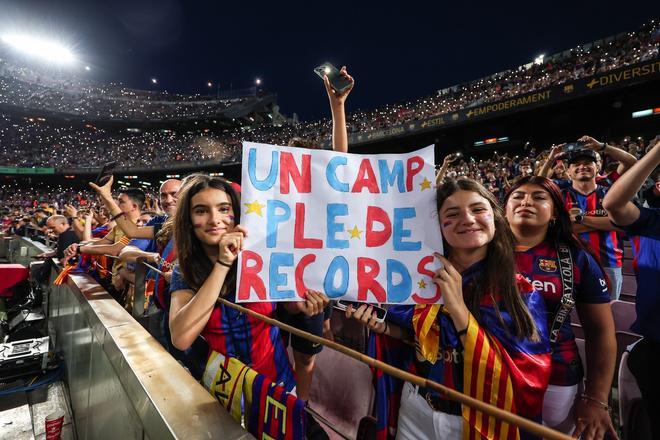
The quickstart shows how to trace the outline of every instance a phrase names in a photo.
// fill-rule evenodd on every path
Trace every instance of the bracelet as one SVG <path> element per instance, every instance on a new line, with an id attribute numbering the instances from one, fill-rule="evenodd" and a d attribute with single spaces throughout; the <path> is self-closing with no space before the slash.
<path id="1" fill-rule="evenodd" d="M 598 406 L 607 411 L 611 411 L 611 407 L 606 403 L 601 401 L 586 394 L 582 394 L 580 397 L 584 400 L 593 402 L 597 404 Z"/>
<path id="2" fill-rule="evenodd" d="M 230 268 L 232 267 L 233 263 L 232 264 L 228 264 L 223 262 L 219 260 L 216 260 L 216 264 L 217 263 L 225 267 Z"/>
<path id="3" fill-rule="evenodd" d="M 599 152 L 604 153 L 605 150 L 607 146 L 607 144 L 608 143 L 604 142 L 603 141 L 602 146 L 599 151 Z"/>
<path id="4" fill-rule="evenodd" d="M 461 338 L 460 337 L 467 334 L 468 328 L 466 327 L 465 329 L 458 331 L 457 332 L 457 338 Z"/>
<path id="5" fill-rule="evenodd" d="M 382 333 L 380 334 L 385 334 L 387 333 L 389 329 L 389 325 L 387 321 L 385 321 L 385 327 Z"/>
<path id="6" fill-rule="evenodd" d="M 120 213 L 112 217 L 109 221 L 110 223 L 110 221 L 114 221 L 118 219 L 120 217 L 124 215 L 123 211 L 122 213 L 121 211 Z"/>

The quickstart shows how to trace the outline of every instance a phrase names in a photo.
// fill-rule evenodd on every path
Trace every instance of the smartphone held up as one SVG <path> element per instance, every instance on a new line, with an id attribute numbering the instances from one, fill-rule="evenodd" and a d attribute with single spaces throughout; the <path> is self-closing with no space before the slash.
<path id="1" fill-rule="evenodd" d="M 341 94 L 352 87 L 353 83 L 350 79 L 341 74 L 340 70 L 330 63 L 326 62 L 318 66 L 313 71 L 322 79 L 327 76 L 331 86 L 335 92 Z"/>
<path id="2" fill-rule="evenodd" d="M 94 182 L 97 186 L 102 186 L 106 184 L 112 175 L 114 170 L 118 164 L 116 161 L 114 161 L 105 163 L 99 172 Z"/>

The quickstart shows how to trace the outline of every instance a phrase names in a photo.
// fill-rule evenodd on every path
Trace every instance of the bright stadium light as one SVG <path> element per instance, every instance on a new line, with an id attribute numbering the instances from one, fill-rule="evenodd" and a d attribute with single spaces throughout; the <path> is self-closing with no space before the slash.
<path id="1" fill-rule="evenodd" d="M 259 78 L 258 77 L 255 81 L 256 85 L 260 85 L 262 82 L 263 81 Z"/>
<path id="2" fill-rule="evenodd" d="M 157 84 L 158 82 L 157 78 L 151 78 L 152 85 L 153 84 Z"/>
<path id="3" fill-rule="evenodd" d="M 545 56 L 545 54 L 540 54 L 539 56 L 535 58 L 534 63 L 538 65 L 542 64 L 544 60 Z"/>
<path id="4" fill-rule="evenodd" d="M 75 58 L 72 52 L 66 47 L 60 43 L 53 41 L 46 40 L 18 34 L 10 34 L 2 36 L 2 41 L 6 44 L 21 52 L 44 59 L 50 62 L 61 63 L 63 64 L 75 62 Z"/>

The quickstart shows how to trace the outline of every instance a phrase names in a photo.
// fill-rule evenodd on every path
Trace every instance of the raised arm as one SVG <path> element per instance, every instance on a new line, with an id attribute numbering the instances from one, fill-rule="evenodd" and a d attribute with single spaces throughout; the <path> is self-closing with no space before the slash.
<path id="1" fill-rule="evenodd" d="M 450 154 L 446 156 L 443 160 L 442 167 L 438 171 L 436 175 L 436 186 L 439 186 L 442 182 L 450 165 L 462 156 L 458 153 L 453 153 L 455 154 Z"/>
<path id="2" fill-rule="evenodd" d="M 114 178 L 111 176 L 103 186 L 99 186 L 91 182 L 89 184 L 97 193 L 102 202 L 108 210 L 117 224 L 128 238 L 135 238 L 154 239 L 154 230 L 153 226 L 147 226 L 139 227 L 123 215 L 121 210 L 112 196 L 111 190 Z"/>
<path id="3" fill-rule="evenodd" d="M 188 288 L 174 290 L 171 295 L 169 319 L 169 326 L 171 333 L 172 344 L 178 349 L 183 350 L 189 348 L 205 327 L 219 297 L 231 266 L 235 263 L 237 256 L 243 245 L 243 239 L 246 235 L 245 229 L 238 225 L 232 228 L 220 238 L 219 247 L 219 253 L 211 271 L 205 281 L 196 292 Z"/>
<path id="4" fill-rule="evenodd" d="M 600 142 L 592 137 L 586 135 L 577 140 L 584 143 L 585 147 L 606 155 L 619 163 L 617 170 L 618 175 L 623 174 L 634 165 L 637 161 L 636 157 L 629 153 L 621 149 L 608 144 L 604 142 Z"/>
<path id="5" fill-rule="evenodd" d="M 67 204 L 64 210 L 66 216 L 71 219 L 71 224 L 72 228 L 80 240 L 83 238 L 84 228 L 78 217 L 78 211 L 73 205 Z"/>
<path id="6" fill-rule="evenodd" d="M 610 189 L 603 200 L 603 207 L 608 213 L 610 219 L 615 223 L 622 226 L 629 225 L 639 218 L 640 214 L 639 209 L 631 201 L 647 178 L 660 163 L 660 141 L 658 141 L 648 153 L 642 158 L 626 173 L 619 178 Z"/>
<path id="7" fill-rule="evenodd" d="M 341 93 L 339 93 L 333 89 L 327 76 L 324 76 L 324 82 L 327 94 L 329 99 L 333 123 L 333 129 L 332 142 L 334 151 L 344 152 L 348 152 L 348 137 L 346 125 L 345 104 L 346 99 L 352 90 L 355 83 L 353 77 L 348 74 L 345 66 L 340 69 L 340 74 L 349 80 L 352 84 L 349 88 Z"/>
<path id="8" fill-rule="evenodd" d="M 120 252 L 118 256 L 120 260 L 126 262 L 131 263 L 135 263 L 138 258 L 143 257 L 150 263 L 154 263 L 158 261 L 159 255 L 158 253 L 142 251 L 142 250 L 135 246 L 127 245 Z"/>
<path id="9" fill-rule="evenodd" d="M 92 238 L 92 222 L 94 217 L 94 213 L 92 209 L 86 214 L 85 219 L 85 223 L 83 232 L 82 239 L 83 242 L 90 241 Z"/>
<path id="10" fill-rule="evenodd" d="M 551 178 L 552 176 L 552 171 L 554 163 L 557 157 L 561 153 L 564 143 L 559 145 L 553 145 L 551 149 L 550 153 L 548 157 L 542 166 L 539 170 L 537 175 L 542 177 Z"/>

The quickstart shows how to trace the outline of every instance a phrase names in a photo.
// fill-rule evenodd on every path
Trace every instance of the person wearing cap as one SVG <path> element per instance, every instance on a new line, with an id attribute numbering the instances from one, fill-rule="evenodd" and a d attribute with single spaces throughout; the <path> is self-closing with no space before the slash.
<path id="1" fill-rule="evenodd" d="M 608 187 L 597 183 L 598 169 L 598 158 L 592 144 L 585 143 L 585 148 L 572 151 L 564 156 L 568 166 L 567 172 L 571 180 L 571 186 L 564 186 L 562 193 L 566 207 L 570 213 L 573 224 L 573 231 L 593 250 L 609 279 L 612 299 L 618 299 L 622 283 L 622 257 L 623 253 L 617 230 L 610 222 L 602 205 Z"/>
<path id="2" fill-rule="evenodd" d="M 622 149 L 604 142 L 600 142 L 593 137 L 585 135 L 578 139 L 578 143 L 581 143 L 583 148 L 591 150 L 595 152 L 597 169 L 600 172 L 602 165 L 602 155 L 606 155 L 612 162 L 618 162 L 617 169 L 613 172 L 596 176 L 596 183 L 605 186 L 611 186 L 618 178 L 635 164 L 637 160 L 635 156 Z M 553 170 L 553 166 L 557 160 L 565 160 L 568 154 L 562 152 L 566 144 L 563 143 L 552 147 L 548 157 L 543 165 L 539 170 L 538 175 L 550 178 Z M 555 181 L 562 189 L 570 185 L 570 180 L 566 179 Z"/>

